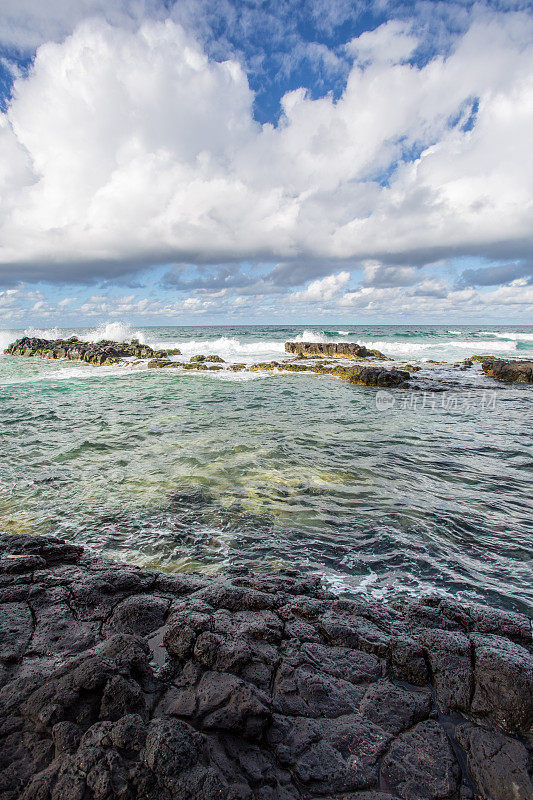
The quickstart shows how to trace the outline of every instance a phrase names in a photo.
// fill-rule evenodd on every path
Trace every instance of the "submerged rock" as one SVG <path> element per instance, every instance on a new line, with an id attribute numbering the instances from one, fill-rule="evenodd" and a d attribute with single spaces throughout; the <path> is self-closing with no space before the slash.
<path id="1" fill-rule="evenodd" d="M 259 800 L 531 800 L 531 737 L 533 722 L 533 651 L 530 620 L 522 615 L 440 597 L 408 602 L 400 610 L 372 600 L 340 600 L 322 588 L 318 579 L 290 570 L 255 575 L 243 568 L 215 576 L 157 573 L 91 556 L 80 547 L 49 537 L 0 534 L 0 799 L 5 800 Z"/>
<path id="2" fill-rule="evenodd" d="M 533 383 L 533 361 L 520 361 L 493 359 L 484 359 L 481 364 L 483 372 L 489 376 L 501 381 L 510 382 Z"/>
<path id="3" fill-rule="evenodd" d="M 378 350 L 370 350 L 363 346 L 356 343 L 348 342 L 334 343 L 330 342 L 326 343 L 298 342 L 285 342 L 285 351 L 300 356 L 306 356 L 311 357 L 320 356 L 350 358 L 370 358 L 382 360 L 391 360 Z"/>

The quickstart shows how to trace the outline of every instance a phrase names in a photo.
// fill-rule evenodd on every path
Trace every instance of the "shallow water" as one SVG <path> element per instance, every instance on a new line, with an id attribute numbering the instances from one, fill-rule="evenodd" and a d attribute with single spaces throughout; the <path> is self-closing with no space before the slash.
<path id="1" fill-rule="evenodd" d="M 388 598 L 420 591 L 443 591 L 516 609 L 533 608 L 533 449 L 531 438 L 533 387 L 499 385 L 474 368 L 463 373 L 447 363 L 430 367 L 449 389 L 438 394 L 398 390 L 388 394 L 315 375 L 206 374 L 83 365 L 0 356 L 0 479 L 0 529 L 59 534 L 107 555 L 174 570 L 216 570 L 231 563 L 256 567 L 299 566 L 323 576 L 336 589 Z M 249 362 L 281 356 L 285 339 L 361 341 L 409 362 L 431 358 L 454 361 L 477 352 L 533 357 L 533 328 L 409 328 L 405 326 L 343 327 L 326 328 L 163 328 L 138 330 L 138 337 L 150 344 L 179 345 L 184 354 L 216 352 L 228 360 Z M 112 329 L 80 332 L 88 338 L 130 338 L 136 332 L 116 326 Z M 3 347 L 21 332 L 0 332 Z"/>

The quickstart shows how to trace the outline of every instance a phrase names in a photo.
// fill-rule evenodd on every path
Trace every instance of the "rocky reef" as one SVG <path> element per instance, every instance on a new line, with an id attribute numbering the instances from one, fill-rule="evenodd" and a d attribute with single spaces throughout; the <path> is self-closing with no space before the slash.
<path id="1" fill-rule="evenodd" d="M 76 338 L 49 340 L 32 337 L 22 337 L 11 344 L 3 352 L 7 354 L 34 357 L 80 361 L 96 365 L 108 365 L 117 363 L 121 360 L 128 357 L 149 358 L 168 355 L 163 351 L 155 351 L 150 347 L 141 343 L 137 340 L 121 343 L 108 340 L 102 340 L 98 342 L 83 342 Z M 176 350 L 172 352 L 180 354 Z"/>
<path id="2" fill-rule="evenodd" d="M 0 800 L 321 800 L 532 800 L 533 791 L 530 779 L 533 719 L 533 666 L 531 624 L 525 616 L 442 597 L 429 597 L 393 606 L 369 600 L 340 599 L 323 589 L 318 579 L 288 570 L 263 575 L 236 568 L 216 576 L 159 573 L 94 557 L 80 547 L 51 537 L 1 534 L 0 543 Z"/>
<path id="3" fill-rule="evenodd" d="M 300 361 L 284 362 L 273 361 L 253 364 L 249 371 L 270 372 L 276 370 L 282 372 L 305 373 L 312 373 L 344 379 L 353 384 L 380 387 L 405 387 L 410 378 L 410 372 L 403 370 L 363 365 L 343 365 L 317 361 L 309 363 Z"/>
<path id="4" fill-rule="evenodd" d="M 348 379 L 350 383 L 369 386 L 384 387 L 405 387 L 410 378 L 410 372 L 403 370 L 382 368 L 378 367 L 363 366 L 349 368 L 349 375 Z"/>
<path id="5" fill-rule="evenodd" d="M 126 364 L 124 359 L 132 356 L 141 359 L 149 359 L 146 366 L 150 369 L 177 369 L 201 371 L 220 371 L 225 362 L 219 355 L 192 355 L 188 362 L 172 361 L 168 356 L 181 354 L 179 350 L 165 351 L 155 351 L 146 345 L 141 345 L 135 339 L 130 343 L 121 343 L 105 341 L 94 343 L 82 343 L 75 336 L 68 340 L 44 340 L 25 337 L 11 344 L 4 352 L 8 354 L 46 358 L 66 358 L 70 360 L 84 361 L 93 365 Z M 295 372 L 306 372 L 327 375 L 348 380 L 351 383 L 379 387 L 398 387 L 406 386 L 410 376 L 408 371 L 365 365 L 342 365 L 338 363 L 314 360 L 306 361 L 297 359 L 292 361 L 257 363 L 247 368 L 245 364 L 234 364 L 227 366 L 230 371 Z M 355 348 L 359 352 L 365 351 L 361 358 L 382 356 L 376 351 L 370 351 L 357 345 L 348 344 L 341 347 Z"/>
<path id="6" fill-rule="evenodd" d="M 357 358 L 371 358 L 381 360 L 391 360 L 378 350 L 371 350 L 361 345 L 351 342 L 331 343 L 297 342 L 290 341 L 285 343 L 285 351 L 289 353 L 307 357 L 324 357 Z"/>
<path id="7" fill-rule="evenodd" d="M 504 382 L 510 382 L 533 383 L 533 361 L 504 360 L 492 358 L 486 358 L 481 361 L 482 371 L 489 376 Z"/>

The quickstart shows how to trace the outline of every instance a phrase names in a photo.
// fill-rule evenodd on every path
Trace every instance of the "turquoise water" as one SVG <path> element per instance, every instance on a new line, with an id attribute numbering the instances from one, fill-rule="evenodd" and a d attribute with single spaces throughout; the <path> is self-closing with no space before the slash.
<path id="1" fill-rule="evenodd" d="M 389 394 L 316 375 L 241 373 L 186 373 L 88 365 L 0 356 L 0 480 L 0 528 L 39 533 L 54 533 L 114 557 L 173 570 L 216 570 L 233 563 L 262 569 L 295 565 L 320 575 L 335 589 L 387 598 L 437 590 L 517 609 L 533 608 L 533 448 L 531 437 L 533 386 L 501 386 L 482 374 L 478 366 L 463 372 L 452 364 L 474 353 L 533 357 L 533 327 L 443 327 L 371 326 L 187 328 L 128 329 L 116 323 L 98 331 L 49 331 L 47 335 L 76 334 L 90 338 L 140 338 L 153 346 L 179 346 L 184 354 L 217 353 L 227 360 L 247 363 L 281 357 L 286 339 L 356 341 L 376 347 L 401 362 L 419 363 L 430 380 L 424 393 L 401 390 Z M 1 331 L 1 348 L 22 332 Z"/>

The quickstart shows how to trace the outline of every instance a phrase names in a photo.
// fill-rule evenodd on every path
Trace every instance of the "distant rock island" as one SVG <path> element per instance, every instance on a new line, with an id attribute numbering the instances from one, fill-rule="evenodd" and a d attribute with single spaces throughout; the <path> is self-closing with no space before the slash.
<path id="1" fill-rule="evenodd" d="M 473 800 L 531 800 L 533 793 L 529 771 L 533 714 L 533 668 L 531 620 L 522 615 L 436 595 L 391 605 L 367 599 L 340 599 L 323 588 L 317 578 L 289 570 L 256 575 L 245 569 L 230 569 L 216 576 L 160 573 L 95 557 L 76 545 L 50 537 L 0 534 L 0 799 L 5 800 Z"/>
<path id="2" fill-rule="evenodd" d="M 350 342 L 341 342 L 337 343 L 331 342 L 326 343 L 320 342 L 294 342 L 290 341 L 285 343 L 285 351 L 289 353 L 310 357 L 323 356 L 329 357 L 352 358 L 370 358 L 380 360 L 392 360 L 378 350 L 371 350 L 359 344 Z"/>
<path id="3" fill-rule="evenodd" d="M 117 363 L 122 359 L 129 357 L 146 358 L 153 358 L 158 352 L 134 339 L 130 343 L 105 340 L 97 342 L 84 342 L 75 337 L 64 339 L 49 340 L 32 337 L 22 337 L 7 347 L 3 353 L 22 356 L 81 361 L 95 365 L 108 365 Z"/>

